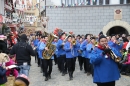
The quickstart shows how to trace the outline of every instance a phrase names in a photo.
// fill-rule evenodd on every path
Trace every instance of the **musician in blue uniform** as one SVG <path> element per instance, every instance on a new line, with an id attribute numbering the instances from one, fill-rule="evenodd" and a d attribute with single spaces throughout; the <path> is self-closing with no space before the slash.
<path id="1" fill-rule="evenodd" d="M 88 66 L 89 60 L 87 55 L 86 48 L 87 45 L 90 41 L 90 34 L 86 34 L 85 37 L 86 38 L 81 44 L 80 48 L 83 53 L 84 61 L 84 67 L 85 73 L 88 73 L 88 70 L 89 64 Z M 90 74 L 88 74 L 88 75 L 89 75 Z"/>
<path id="2" fill-rule="evenodd" d="M 76 43 L 72 42 L 76 40 L 72 38 L 75 38 L 71 36 L 71 35 L 67 37 L 69 38 L 68 39 L 64 46 L 64 49 L 66 53 L 66 58 L 68 71 L 70 79 L 71 81 L 73 78 L 73 73 L 75 69 L 75 64 L 77 53 L 77 48 L 78 46 L 76 42 L 74 42 Z"/>
<path id="3" fill-rule="evenodd" d="M 108 46 L 107 42 L 108 44 L 107 38 L 103 35 L 99 37 L 99 42 L 97 48 L 96 46 L 92 52 L 90 59 L 91 65 L 92 63 L 94 67 L 94 71 L 93 82 L 97 84 L 97 86 L 115 86 L 115 81 L 118 80 L 119 80 L 120 76 L 119 70 L 117 64 L 112 58 L 110 54 L 111 50 L 115 53 L 116 56 L 121 57 L 121 53 L 115 48 L 110 46 Z"/>
<path id="4" fill-rule="evenodd" d="M 83 41 L 83 38 L 81 37 L 79 38 L 78 47 L 78 59 L 81 72 L 83 68 L 82 69 L 83 62 L 82 51 L 80 50 L 80 46 Z"/>
<path id="5" fill-rule="evenodd" d="M 35 57 L 35 62 L 37 62 L 39 68 L 40 64 L 40 61 L 38 57 L 37 46 L 39 41 L 38 36 L 37 34 L 35 37 L 35 40 L 33 42 L 34 47 L 36 47 L 35 50 L 35 54 L 36 52 Z"/>
<path id="6" fill-rule="evenodd" d="M 45 59 L 42 55 L 43 51 L 46 50 L 48 51 L 49 50 L 47 46 L 46 48 L 47 40 L 48 42 L 48 38 L 49 37 L 45 36 L 45 41 L 41 43 L 39 47 L 40 53 L 40 57 L 43 58 L 43 63 L 42 61 L 43 65 L 43 71 L 45 74 L 45 81 L 48 81 L 48 79 L 51 79 L 52 65 L 52 59 L 54 59 L 54 56 L 51 57 L 51 59 Z"/>
<path id="7" fill-rule="evenodd" d="M 54 60 L 56 66 L 57 63 L 57 55 L 58 49 L 56 47 L 56 52 L 54 54 Z M 57 39 L 56 37 L 52 43 L 53 44 L 56 46 L 57 46 Z"/>
<path id="8" fill-rule="evenodd" d="M 123 45 L 118 42 L 120 41 L 117 40 L 115 35 L 113 34 L 111 37 L 111 39 L 108 44 L 109 46 L 114 47 L 119 50 L 121 50 Z"/>
<path id="9" fill-rule="evenodd" d="M 90 58 L 92 53 L 91 53 L 95 46 L 96 40 L 96 38 L 95 37 L 91 37 L 90 40 L 91 40 L 89 44 L 87 44 L 86 48 L 87 56 L 89 61 L 87 65 L 88 65 L 87 69 L 88 67 L 87 71 L 88 69 L 88 74 L 86 75 L 93 74 L 93 67 L 90 63 Z"/>
<path id="10" fill-rule="evenodd" d="M 63 32 L 62 32 L 59 38 L 60 38 L 57 43 L 58 55 L 59 55 L 58 59 L 58 63 L 60 72 L 62 72 L 62 76 L 64 76 L 65 75 L 67 71 L 66 58 L 66 53 L 64 49 L 63 49 L 65 42 L 64 44 L 65 37 L 66 39 L 66 34 Z"/>

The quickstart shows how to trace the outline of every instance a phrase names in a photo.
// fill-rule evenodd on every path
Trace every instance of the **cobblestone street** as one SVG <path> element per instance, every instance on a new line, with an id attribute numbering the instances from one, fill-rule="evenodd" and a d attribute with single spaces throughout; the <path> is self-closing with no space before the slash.
<path id="1" fill-rule="evenodd" d="M 61 76 L 61 73 L 58 71 L 57 66 L 58 65 L 53 65 L 52 75 L 51 76 L 52 78 L 48 80 L 50 81 L 44 81 L 45 77 L 42 76 L 42 73 L 40 73 L 40 69 L 35 62 L 33 56 L 32 59 L 32 63 L 31 61 L 32 65 L 30 71 L 30 77 L 29 75 L 30 82 L 30 86 L 97 86 L 93 83 L 92 78 L 92 76 L 88 76 L 83 72 L 85 71 L 80 71 L 79 68 L 79 66 L 77 62 L 76 63 L 76 69 L 74 73 L 74 77 L 72 81 L 69 80 L 69 77 L 67 73 L 65 76 Z M 130 77 L 128 76 L 122 76 L 120 80 L 116 82 L 116 86 L 130 86 Z"/>

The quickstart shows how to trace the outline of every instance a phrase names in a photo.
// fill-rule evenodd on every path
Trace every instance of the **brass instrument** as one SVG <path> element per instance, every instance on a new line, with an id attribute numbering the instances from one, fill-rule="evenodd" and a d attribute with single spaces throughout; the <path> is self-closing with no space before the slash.
<path id="1" fill-rule="evenodd" d="M 77 44 L 76 43 L 76 40 L 74 40 L 70 43 L 73 45 Z"/>
<path id="2" fill-rule="evenodd" d="M 44 59 L 50 59 L 54 53 L 56 49 L 56 46 L 52 44 L 52 43 L 55 38 L 57 38 L 57 36 L 51 33 L 50 35 L 49 33 L 49 36 L 46 46 L 48 49 L 49 50 L 44 50 L 42 54 Z"/>
<path id="3" fill-rule="evenodd" d="M 112 59 L 116 62 L 120 62 L 121 60 L 121 58 L 116 55 L 111 49 L 109 46 L 110 52 L 111 53 L 109 53 Z"/>

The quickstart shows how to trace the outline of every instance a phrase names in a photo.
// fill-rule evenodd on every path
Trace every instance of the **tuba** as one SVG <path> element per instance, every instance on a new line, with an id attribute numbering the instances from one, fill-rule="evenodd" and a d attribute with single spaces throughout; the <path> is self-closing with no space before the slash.
<path id="1" fill-rule="evenodd" d="M 49 33 L 49 36 L 46 46 L 49 50 L 44 50 L 42 54 L 44 59 L 50 59 L 54 53 L 56 49 L 56 46 L 52 44 L 53 41 L 56 37 L 57 39 L 57 36 L 51 33 L 50 35 Z"/>

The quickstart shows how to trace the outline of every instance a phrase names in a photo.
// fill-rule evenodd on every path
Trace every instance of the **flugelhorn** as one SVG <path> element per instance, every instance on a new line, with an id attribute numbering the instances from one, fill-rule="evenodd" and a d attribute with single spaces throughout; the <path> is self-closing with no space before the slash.
<path id="1" fill-rule="evenodd" d="M 109 55 L 110 53 L 111 58 L 116 62 L 120 62 L 121 60 L 121 58 L 116 55 L 109 46 L 108 48 L 110 49 Z M 106 46 L 106 45 L 105 44 L 105 46 Z"/>

